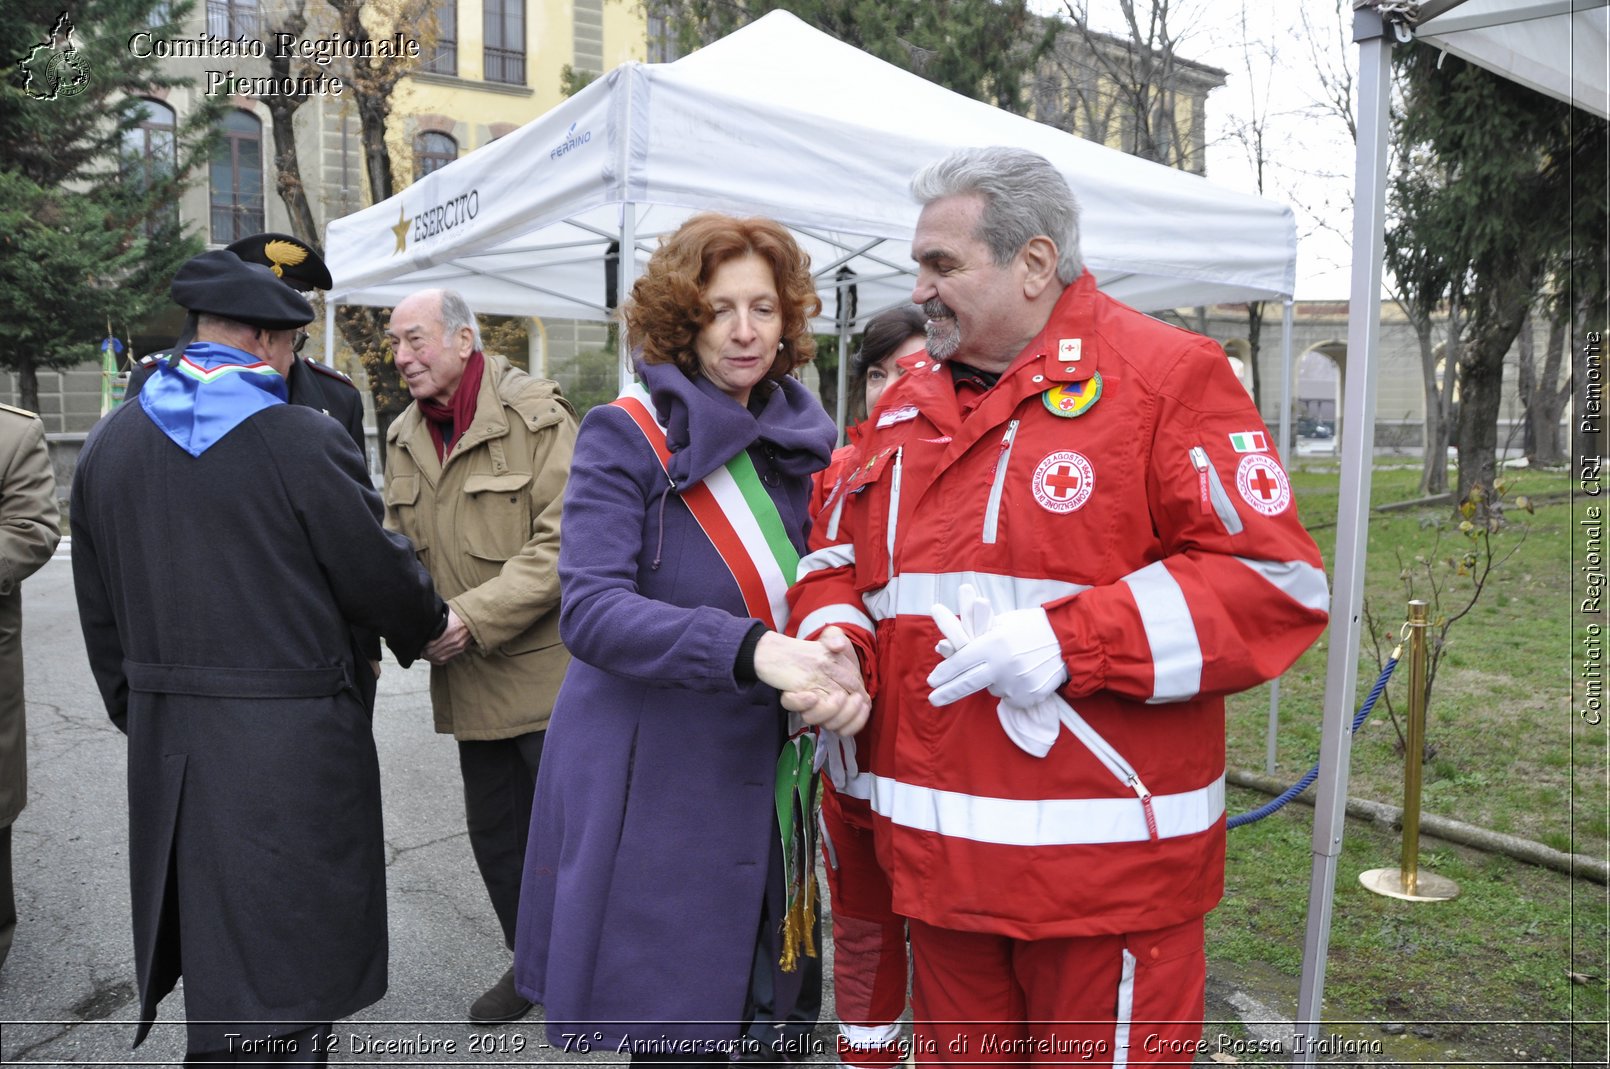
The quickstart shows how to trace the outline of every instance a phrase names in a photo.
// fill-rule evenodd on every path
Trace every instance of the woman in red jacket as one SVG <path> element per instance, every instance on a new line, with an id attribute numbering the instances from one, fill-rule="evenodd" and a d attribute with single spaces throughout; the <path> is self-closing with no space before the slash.
<path id="1" fill-rule="evenodd" d="M 884 1069 L 901 1061 L 906 1051 L 899 1045 L 899 1020 L 905 1010 L 908 976 L 905 919 L 891 911 L 889 883 L 874 854 L 868 801 L 836 792 L 828 769 L 823 775 L 822 814 L 835 950 L 833 980 L 840 1031 L 838 1053 L 842 1064 L 860 1069 Z M 926 316 L 915 305 L 887 310 L 869 320 L 852 367 L 850 400 L 864 394 L 863 418 L 870 418 L 886 386 L 905 373 L 896 361 L 924 349 Z M 850 444 L 836 450 L 828 467 L 816 476 L 811 501 L 813 523 L 830 522 L 822 508 L 844 474 L 851 471 L 865 422 L 849 429 Z"/>
<path id="2" fill-rule="evenodd" d="M 848 431 L 849 444 L 835 450 L 828 467 L 814 477 L 810 506 L 813 519 L 820 513 L 823 504 L 846 469 L 862 435 L 863 425 L 859 420 L 865 420 L 876 406 L 885 388 L 905 372 L 896 363 L 902 358 L 922 350 L 926 346 L 925 316 L 917 306 L 911 305 L 887 310 L 869 319 L 862 336 L 862 343 L 853 359 L 849 387 L 849 403 L 853 414 L 858 396 L 864 400 L 864 405 Z"/>

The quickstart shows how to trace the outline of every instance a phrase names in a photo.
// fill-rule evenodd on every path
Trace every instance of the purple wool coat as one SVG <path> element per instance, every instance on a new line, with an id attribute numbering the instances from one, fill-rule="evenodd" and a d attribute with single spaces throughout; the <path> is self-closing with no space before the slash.
<path id="1" fill-rule="evenodd" d="M 584 1034 L 595 1051 L 671 1041 L 725 1042 L 738 1037 L 765 902 L 780 917 L 782 888 L 773 789 L 775 763 L 786 728 L 777 691 L 733 678 L 738 647 L 754 623 L 730 574 L 628 415 L 613 405 L 590 410 L 581 426 L 564 503 L 565 529 L 560 552 L 561 634 L 574 657 L 554 707 L 536 792 L 524 873 L 515 957 L 517 989 L 546 1008 L 549 1038 L 561 1050 L 568 1034 Z M 671 365 L 638 366 L 671 449 L 670 473 L 678 486 L 691 485 L 747 448 L 798 551 L 805 552 L 810 474 L 826 465 L 835 439 L 834 425 L 811 393 L 789 377 L 748 411 L 705 379 L 690 379 Z M 777 974 L 773 955 L 777 1019 L 787 1014 L 800 974 Z"/>

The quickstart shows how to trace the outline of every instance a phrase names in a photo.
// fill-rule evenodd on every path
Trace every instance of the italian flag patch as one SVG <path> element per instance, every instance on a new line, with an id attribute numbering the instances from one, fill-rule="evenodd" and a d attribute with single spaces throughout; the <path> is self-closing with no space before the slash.
<path id="1" fill-rule="evenodd" d="M 1254 431 L 1229 434 L 1229 440 L 1234 450 L 1238 453 L 1260 452 L 1267 453 L 1270 449 L 1266 432 L 1260 431 Z"/>

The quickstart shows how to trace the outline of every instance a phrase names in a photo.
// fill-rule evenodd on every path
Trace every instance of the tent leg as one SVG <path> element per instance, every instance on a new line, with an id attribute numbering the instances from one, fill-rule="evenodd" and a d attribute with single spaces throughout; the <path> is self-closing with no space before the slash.
<path id="1" fill-rule="evenodd" d="M 626 201 L 622 203 L 620 250 L 618 268 L 618 299 L 624 303 L 631 291 L 635 273 L 635 230 L 637 210 L 634 202 Z M 630 348 L 625 329 L 618 330 L 618 386 L 622 393 L 633 380 L 633 372 Z"/>
<path id="2" fill-rule="evenodd" d="M 840 313 L 838 327 L 838 343 L 836 421 L 839 431 L 839 444 L 847 444 L 847 384 L 848 380 L 847 361 L 848 338 L 850 327 Z M 838 288 L 839 307 L 842 308 L 845 297 L 845 287 L 841 284 Z"/>
<path id="3" fill-rule="evenodd" d="M 1351 738 L 1349 729 L 1356 692 L 1362 593 L 1372 469 L 1388 129 L 1391 34 L 1375 9 L 1355 10 L 1354 36 L 1360 51 L 1355 205 L 1350 307 L 1340 489 L 1323 728 L 1312 846 L 1313 864 L 1296 1027 L 1305 1030 L 1308 1042 L 1293 1064 L 1312 1065 L 1322 1010 L 1325 967 L 1334 902 L 1334 888 L 1345 820 Z"/>
<path id="4" fill-rule="evenodd" d="M 1278 446 L 1280 459 L 1290 468 L 1292 462 L 1291 441 L 1292 392 L 1290 386 L 1293 334 L 1294 303 L 1288 296 L 1283 302 L 1281 357 L 1282 365 L 1281 382 L 1280 427 L 1278 434 Z M 1265 774 L 1274 777 L 1276 770 L 1278 723 L 1280 695 L 1280 677 L 1270 683 L 1270 704 L 1266 733 L 1266 751 Z"/>

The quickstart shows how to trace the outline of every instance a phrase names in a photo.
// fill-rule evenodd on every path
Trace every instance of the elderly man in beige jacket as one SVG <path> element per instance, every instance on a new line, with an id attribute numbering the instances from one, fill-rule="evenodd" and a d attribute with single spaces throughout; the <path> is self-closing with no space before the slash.
<path id="1" fill-rule="evenodd" d="M 387 333 L 397 368 L 415 401 L 388 429 L 385 497 L 388 525 L 408 536 L 450 608 L 448 627 L 423 653 L 432 664 L 431 693 L 436 729 L 457 739 L 471 846 L 505 938 L 512 951 L 534 785 L 549 713 L 569 659 L 558 635 L 559 581 L 557 570 L 563 492 L 576 439 L 576 415 L 555 384 L 512 367 L 503 357 L 483 355 L 476 319 L 462 296 L 448 289 L 414 292 L 394 308 Z M 469 1007 L 470 1020 L 487 1023 L 519 1019 L 531 1005 L 514 990 L 512 969 Z"/>
<path id="2" fill-rule="evenodd" d="M 21 582 L 49 560 L 60 539 L 59 512 L 42 423 L 35 414 L 0 403 L 0 681 L 0 770 L 0 967 L 9 955 L 17 920 L 13 888 L 11 853 L 12 825 L 26 803 L 25 709 L 23 675 Z"/>

